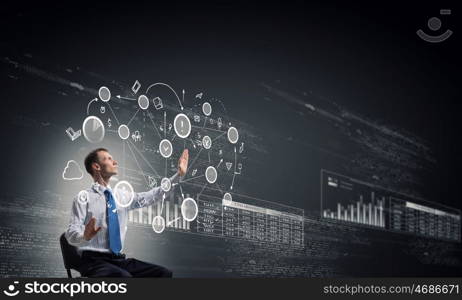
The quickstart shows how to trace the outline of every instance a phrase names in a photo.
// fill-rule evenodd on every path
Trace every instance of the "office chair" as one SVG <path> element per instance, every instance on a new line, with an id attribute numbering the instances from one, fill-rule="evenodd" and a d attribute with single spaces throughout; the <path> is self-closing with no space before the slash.
<path id="1" fill-rule="evenodd" d="M 65 236 L 64 232 L 60 237 L 60 244 L 63 257 L 64 265 L 66 269 L 68 277 L 68 278 L 72 278 L 71 269 L 77 270 L 78 272 L 78 266 L 81 265 L 81 258 L 77 251 L 77 248 L 69 244 Z"/>

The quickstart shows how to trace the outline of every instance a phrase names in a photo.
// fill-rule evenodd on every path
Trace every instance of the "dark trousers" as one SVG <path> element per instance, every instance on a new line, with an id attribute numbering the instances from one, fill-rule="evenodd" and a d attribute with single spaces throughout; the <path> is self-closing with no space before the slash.
<path id="1" fill-rule="evenodd" d="M 125 254 L 119 255 L 115 255 L 111 253 L 103 253 L 92 251 L 82 251 L 82 264 L 79 270 L 82 276 L 87 277 L 172 277 L 172 272 L 166 268 L 158 265 L 148 263 L 132 258 L 125 258 Z"/>

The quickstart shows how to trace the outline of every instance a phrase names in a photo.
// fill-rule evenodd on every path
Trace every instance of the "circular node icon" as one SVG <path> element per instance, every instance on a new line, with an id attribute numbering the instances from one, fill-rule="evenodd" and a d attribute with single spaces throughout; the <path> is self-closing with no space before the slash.
<path id="1" fill-rule="evenodd" d="M 84 204 L 86 204 L 88 202 L 89 198 L 89 193 L 85 190 L 83 190 L 79 192 L 78 195 L 77 200 L 78 198 L 79 203 Z"/>
<path id="2" fill-rule="evenodd" d="M 154 232 L 159 234 L 163 232 L 165 229 L 165 219 L 161 216 L 155 216 L 152 221 L 152 228 Z"/>
<path id="3" fill-rule="evenodd" d="M 440 19 L 436 17 L 431 17 L 428 22 L 428 26 L 431 30 L 435 31 L 440 29 L 441 27 L 441 21 Z"/>
<path id="4" fill-rule="evenodd" d="M 115 200 L 119 206 L 124 207 L 129 207 L 132 202 L 134 198 L 134 192 L 133 188 L 129 182 L 125 181 L 120 181 L 115 185 L 114 189 L 114 193 L 113 195 Z"/>
<path id="5" fill-rule="evenodd" d="M 161 181 L 161 189 L 165 192 L 169 192 L 171 188 L 171 182 L 169 178 L 164 177 Z"/>
<path id="6" fill-rule="evenodd" d="M 237 143 L 238 139 L 239 139 L 239 135 L 237 129 L 234 127 L 230 127 L 228 130 L 227 135 L 229 142 L 233 144 Z"/>
<path id="7" fill-rule="evenodd" d="M 149 100 L 147 96 L 145 95 L 140 95 L 138 98 L 138 104 L 141 109 L 146 110 L 149 106 Z"/>
<path id="8" fill-rule="evenodd" d="M 205 149 L 210 149 L 212 144 L 212 141 L 210 137 L 208 136 L 204 136 L 202 140 L 202 144 Z"/>
<path id="9" fill-rule="evenodd" d="M 174 128 L 175 132 L 180 138 L 184 138 L 188 137 L 191 131 L 191 124 L 189 118 L 184 114 L 180 113 L 175 117 L 174 122 Z"/>
<path id="10" fill-rule="evenodd" d="M 185 199 L 184 199 L 181 205 L 181 211 L 183 219 L 189 222 L 190 222 L 196 219 L 198 212 L 198 208 L 197 204 L 195 200 L 191 198 L 187 198 Z"/>
<path id="11" fill-rule="evenodd" d="M 97 117 L 95 116 L 88 116 L 84 121 L 82 127 L 83 134 L 86 140 L 91 143 L 96 143 L 101 142 L 104 138 L 105 134 L 105 130 L 103 122 Z"/>
<path id="12" fill-rule="evenodd" d="M 204 114 L 204 115 L 209 116 L 210 116 L 212 112 L 212 108 L 210 104 L 211 103 L 205 102 L 204 102 L 202 106 L 202 110 Z"/>
<path id="13" fill-rule="evenodd" d="M 172 155 L 173 149 L 172 145 L 170 141 L 166 139 L 165 139 L 161 141 L 159 145 L 159 149 L 160 153 L 164 158 L 168 158 Z"/>
<path id="14" fill-rule="evenodd" d="M 216 183 L 215 182 L 217 178 L 217 172 L 215 168 L 216 167 L 210 166 L 208 167 L 207 168 L 205 173 L 206 179 L 210 184 Z"/>
<path id="15" fill-rule="evenodd" d="M 98 95 L 102 102 L 107 102 L 109 101 L 111 97 L 111 93 L 109 89 L 107 87 L 103 86 L 99 88 Z"/>
<path id="16" fill-rule="evenodd" d="M 223 200 L 230 201 L 232 201 L 232 195 L 229 193 L 225 193 L 223 197 Z"/>
<path id="17" fill-rule="evenodd" d="M 120 125 L 118 129 L 118 133 L 121 139 L 125 140 L 129 138 L 130 134 L 130 131 L 127 125 L 123 124 L 121 125 Z"/>

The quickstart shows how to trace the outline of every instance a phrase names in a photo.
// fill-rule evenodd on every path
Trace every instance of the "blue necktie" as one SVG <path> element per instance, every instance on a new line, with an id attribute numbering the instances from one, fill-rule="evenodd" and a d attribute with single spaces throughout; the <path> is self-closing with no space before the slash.
<path id="1" fill-rule="evenodd" d="M 109 190 L 105 190 L 104 193 L 106 195 L 107 205 L 107 222 L 108 226 L 109 246 L 110 249 L 113 253 L 118 254 L 120 253 L 122 247 L 121 246 L 120 229 L 118 217 L 116 208 L 116 204 L 112 194 Z"/>

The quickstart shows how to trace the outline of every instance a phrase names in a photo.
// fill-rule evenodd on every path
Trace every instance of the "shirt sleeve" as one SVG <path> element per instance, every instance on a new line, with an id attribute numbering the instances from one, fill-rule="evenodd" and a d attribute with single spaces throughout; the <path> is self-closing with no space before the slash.
<path id="1" fill-rule="evenodd" d="M 88 245 L 91 241 L 87 241 L 84 237 L 85 224 L 86 218 L 86 208 L 87 204 L 85 203 L 83 204 L 78 201 L 78 197 L 75 197 L 73 201 L 70 218 L 69 225 L 65 234 L 65 236 L 69 244 L 79 247 Z"/>
<path id="2" fill-rule="evenodd" d="M 178 173 L 174 173 L 176 174 L 169 178 L 172 184 L 171 188 L 170 188 L 169 192 L 164 192 L 159 185 L 159 187 L 155 187 L 149 191 L 145 192 L 135 193 L 134 198 L 128 209 L 129 210 L 140 208 L 154 204 L 162 200 L 165 193 L 165 197 L 166 197 L 173 192 L 173 185 L 179 182 L 180 177 Z"/>

